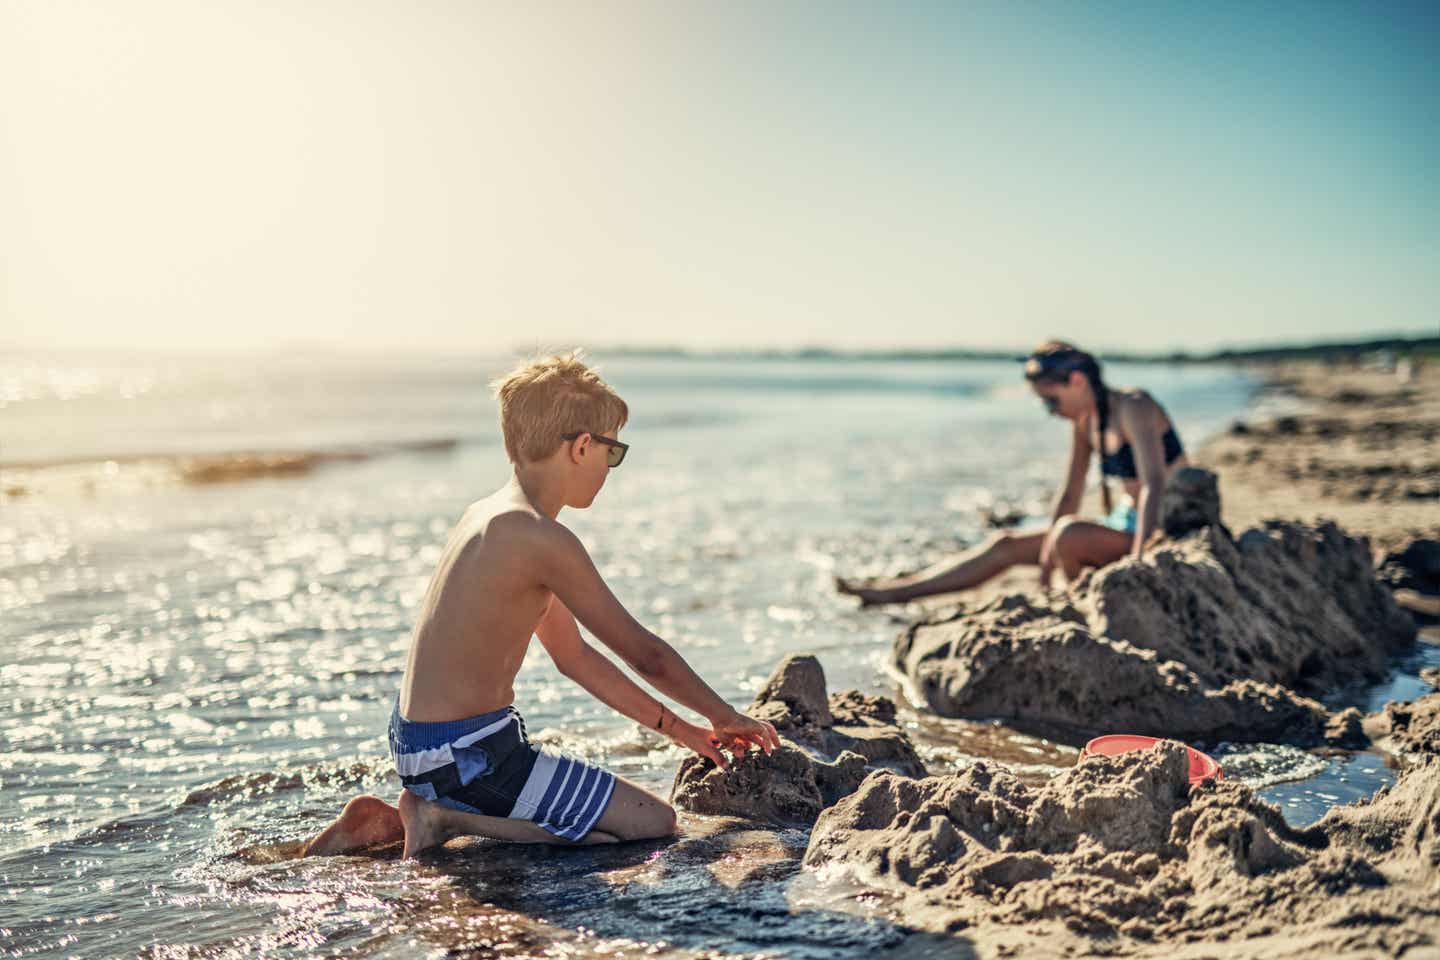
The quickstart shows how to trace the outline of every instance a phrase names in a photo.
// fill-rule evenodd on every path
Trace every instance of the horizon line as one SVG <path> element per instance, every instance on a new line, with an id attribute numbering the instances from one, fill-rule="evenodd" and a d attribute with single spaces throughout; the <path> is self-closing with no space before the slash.
<path id="1" fill-rule="evenodd" d="M 957 345 L 898 347 L 849 347 L 819 344 L 735 346 L 688 346 L 660 343 L 620 343 L 567 346 L 526 344 L 484 348 L 439 345 L 425 349 L 398 347 L 360 347 L 304 341 L 270 345 L 234 346 L 208 349 L 196 347 L 160 348 L 125 345 L 32 345 L 20 343 L 0 343 L 0 359 L 6 354 L 42 353 L 68 355 L 101 354 L 112 356 L 218 358 L 230 356 L 310 355 L 328 353 L 350 359 L 372 358 L 381 354 L 416 359 L 444 354 L 454 357 L 503 358 L 576 349 L 601 357 L 669 357 L 699 359 L 971 360 L 1013 360 L 1028 357 L 1031 347 L 980 347 Z M 1246 344 L 1221 343 L 1212 347 L 1141 350 L 1093 350 L 1103 359 L 1116 362 L 1210 362 L 1295 355 L 1370 352 L 1384 350 L 1440 352 L 1440 335 L 1418 335 L 1398 333 L 1357 339 L 1297 341 L 1257 341 Z"/>

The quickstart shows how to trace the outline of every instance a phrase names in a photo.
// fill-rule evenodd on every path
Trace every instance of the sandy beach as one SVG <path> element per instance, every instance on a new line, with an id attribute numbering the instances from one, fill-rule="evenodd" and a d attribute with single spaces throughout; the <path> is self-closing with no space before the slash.
<path id="1" fill-rule="evenodd" d="M 1388 550 L 1415 536 L 1440 537 L 1440 365 L 1425 365 L 1406 383 L 1391 371 L 1314 363 L 1292 363 L 1259 368 L 1269 393 L 1296 400 L 1298 412 L 1255 422 L 1239 421 L 1227 434 L 1208 443 L 1194 455 L 1197 463 L 1214 469 L 1219 476 L 1225 521 L 1236 531 L 1269 519 L 1314 520 L 1327 517 L 1348 531 L 1369 537 L 1377 550 Z"/>

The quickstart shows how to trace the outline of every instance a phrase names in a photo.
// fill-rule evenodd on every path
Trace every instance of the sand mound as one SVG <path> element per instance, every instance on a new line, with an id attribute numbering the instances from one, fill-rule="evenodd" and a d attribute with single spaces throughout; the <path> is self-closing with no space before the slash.
<path id="1" fill-rule="evenodd" d="M 849 691 L 827 696 L 824 672 L 814 656 L 790 656 L 781 663 L 746 712 L 752 716 L 770 721 L 781 735 L 782 745 L 768 756 L 754 749 L 736 760 L 728 770 L 721 770 L 704 757 L 691 756 L 681 763 L 670 796 L 675 806 L 697 813 L 730 815 L 785 825 L 810 825 L 824 808 L 853 792 L 871 771 L 884 768 L 912 778 L 927 774 L 907 736 L 895 723 L 895 706 L 890 700 Z"/>
<path id="2" fill-rule="evenodd" d="M 1176 470 L 1167 481 L 1162 500 L 1161 515 L 1162 526 L 1168 536 L 1177 537 L 1208 526 L 1221 526 L 1221 508 L 1217 476 L 1211 471 L 1196 467 L 1183 467 Z"/>
<path id="3" fill-rule="evenodd" d="M 1000 716 L 1079 727 L 1194 738 L 1260 739 L 1309 745 L 1324 741 L 1329 716 L 1309 697 L 1348 682 L 1383 678 L 1389 655 L 1414 641 L 1414 623 L 1375 578 L 1366 541 L 1350 538 L 1332 524 L 1269 523 L 1234 538 L 1214 524 L 1083 577 L 1063 599 L 1014 595 L 916 624 L 896 640 L 893 660 L 933 711 L 949 716 Z M 1353 732 L 1341 723 L 1336 736 Z"/>
<path id="4" fill-rule="evenodd" d="M 1414 641 L 1414 625 L 1375 576 L 1367 541 L 1349 537 L 1331 522 L 1313 526 L 1273 521 L 1243 533 L 1236 542 L 1214 526 L 1148 553 L 1143 559 L 1115 563 L 1093 574 L 1078 601 L 1096 632 L 1154 650 L 1163 658 L 1183 662 L 1211 684 L 1244 678 L 1285 685 L 1315 695 L 1356 679 L 1379 680 L 1386 674 L 1388 656 Z"/>
<path id="5" fill-rule="evenodd" d="M 1390 702 L 1376 716 L 1379 721 L 1374 732 L 1382 738 L 1381 744 L 1393 753 L 1407 758 L 1412 755 L 1427 755 L 1440 756 L 1440 694 L 1432 694 L 1415 701 L 1402 703 Z"/>
<path id="6" fill-rule="evenodd" d="M 1170 743 L 1150 751 L 1089 759 L 1038 788 L 983 762 L 958 775 L 912 780 L 881 772 L 868 777 L 858 791 L 821 814 L 804 860 L 811 867 L 834 865 L 902 895 L 907 921 L 936 930 L 1025 926 L 1028 935 L 1048 940 L 1052 949 L 1126 953 L 1145 950 L 1153 941 L 1227 941 L 1227 956 L 1244 939 L 1324 933 L 1295 943 L 1324 942 L 1326 954 L 1379 950 L 1389 953 L 1428 941 L 1440 927 L 1440 904 L 1433 896 L 1440 873 L 1440 761 L 1429 759 L 1371 803 L 1337 810 L 1312 829 L 1289 828 L 1277 810 L 1234 781 L 1188 785 L 1186 751 Z"/>

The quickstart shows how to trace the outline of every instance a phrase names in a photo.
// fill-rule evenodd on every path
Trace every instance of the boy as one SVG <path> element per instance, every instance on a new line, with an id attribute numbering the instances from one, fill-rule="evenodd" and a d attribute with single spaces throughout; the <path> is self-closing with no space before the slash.
<path id="1" fill-rule="evenodd" d="M 663 799 L 586 761 L 540 749 L 528 741 L 523 720 L 513 706 L 513 682 L 534 633 L 562 672 L 612 708 L 726 767 L 720 746 L 740 753 L 757 744 L 768 753 L 779 741 L 772 725 L 743 715 L 720 699 L 667 643 L 644 628 L 623 608 L 604 583 L 580 541 L 555 519 L 563 507 L 587 508 L 629 447 L 617 438 L 629 415 L 625 402 L 574 353 L 534 360 L 495 383 L 504 440 L 515 473 L 504 487 L 468 508 L 452 534 L 425 597 L 390 725 L 390 748 L 404 787 L 397 809 L 372 796 L 351 800 L 338 820 L 307 845 L 305 854 L 336 853 L 403 837 L 405 858 L 460 834 L 529 842 L 602 843 L 673 835 L 676 813 Z M 691 723 L 665 708 L 580 637 L 576 617 L 653 687 L 707 718 L 709 730 Z"/>

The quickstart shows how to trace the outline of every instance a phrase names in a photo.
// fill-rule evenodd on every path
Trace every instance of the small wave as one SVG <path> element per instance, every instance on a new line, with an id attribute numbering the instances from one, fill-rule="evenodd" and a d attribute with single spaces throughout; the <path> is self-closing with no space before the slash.
<path id="1" fill-rule="evenodd" d="M 266 865 L 300 859 L 309 841 L 305 839 L 258 843 L 237 849 L 222 858 L 232 860 L 249 865 Z"/>
<path id="2" fill-rule="evenodd" d="M 1237 745 L 1221 744 L 1214 752 L 1215 759 L 1220 763 L 1227 778 L 1238 780 L 1257 790 L 1279 783 L 1306 780 L 1328 770 L 1329 762 L 1325 759 L 1295 747 L 1265 743 Z"/>
<path id="3" fill-rule="evenodd" d="M 392 771 L 390 760 L 357 760 L 343 765 L 315 765 L 292 770 L 256 772 L 232 775 L 202 786 L 188 793 L 180 804 L 181 808 L 212 805 L 239 799 L 246 799 L 315 786 L 342 787 L 356 787 L 368 780 L 388 778 Z"/>
<path id="4" fill-rule="evenodd" d="M 171 810 L 158 806 L 152 806 L 137 812 L 130 812 L 118 817 L 101 816 L 59 825 L 49 829 L 36 823 L 19 823 L 23 830 L 23 840 L 20 845 L 0 852 L 0 867 L 31 862 L 37 853 L 48 854 L 54 847 L 81 848 L 112 846 L 118 843 L 146 838 L 171 817 Z"/>

